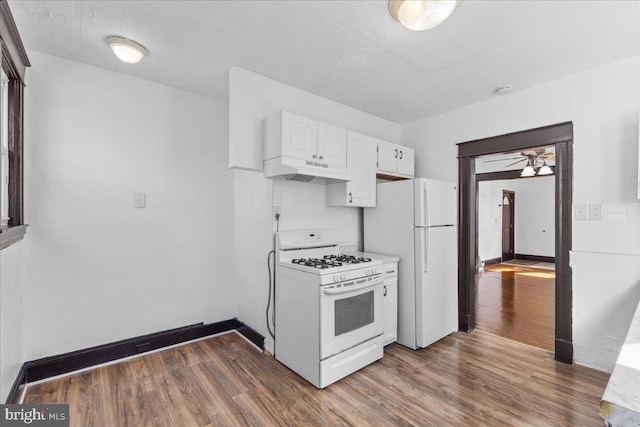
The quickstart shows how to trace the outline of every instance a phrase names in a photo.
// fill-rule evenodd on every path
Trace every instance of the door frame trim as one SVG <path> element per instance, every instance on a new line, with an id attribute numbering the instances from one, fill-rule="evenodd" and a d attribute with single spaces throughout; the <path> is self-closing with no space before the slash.
<path id="1" fill-rule="evenodd" d="M 458 144 L 459 188 L 458 269 L 459 331 L 470 333 L 475 327 L 475 279 L 476 259 L 478 251 L 477 232 L 477 187 L 478 177 L 475 171 L 475 158 L 484 155 L 510 152 L 554 144 L 556 153 L 555 180 L 555 250 L 556 268 L 555 291 L 555 359 L 565 363 L 573 363 L 572 320 L 572 272 L 569 263 L 570 252 L 572 248 L 572 207 L 573 185 L 573 122 L 565 122 L 554 125 L 464 142 Z"/>

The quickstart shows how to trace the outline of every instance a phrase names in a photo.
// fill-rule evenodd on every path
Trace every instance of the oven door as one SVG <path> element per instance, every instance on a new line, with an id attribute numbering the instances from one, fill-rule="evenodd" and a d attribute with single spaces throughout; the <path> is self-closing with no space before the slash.
<path id="1" fill-rule="evenodd" d="M 346 350 L 383 333 L 384 326 L 383 315 L 383 279 L 382 275 L 377 275 L 320 287 L 320 346 L 321 360 Z"/>

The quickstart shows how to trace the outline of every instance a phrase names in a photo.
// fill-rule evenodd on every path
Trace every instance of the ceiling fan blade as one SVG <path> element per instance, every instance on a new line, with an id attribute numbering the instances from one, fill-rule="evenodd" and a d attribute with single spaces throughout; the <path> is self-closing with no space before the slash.
<path id="1" fill-rule="evenodd" d="M 548 152 L 539 156 L 539 158 L 546 160 L 555 160 L 555 152 Z"/>
<path id="2" fill-rule="evenodd" d="M 527 158 L 523 158 L 519 160 L 510 164 L 505 166 L 505 168 L 508 167 L 515 165 L 518 163 L 528 160 Z"/>
<path id="3" fill-rule="evenodd" d="M 512 160 L 519 159 L 523 159 L 520 157 L 514 157 L 510 158 L 504 158 L 488 160 L 487 160 L 482 161 L 486 163 L 489 162 L 496 162 Z"/>

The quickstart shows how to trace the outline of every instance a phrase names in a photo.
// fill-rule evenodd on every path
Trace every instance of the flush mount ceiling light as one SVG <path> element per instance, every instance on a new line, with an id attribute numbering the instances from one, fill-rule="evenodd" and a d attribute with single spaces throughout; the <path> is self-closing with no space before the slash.
<path id="1" fill-rule="evenodd" d="M 143 58 L 149 54 L 146 48 L 138 43 L 128 39 L 120 37 L 113 36 L 107 38 L 106 41 L 114 53 L 121 61 L 132 64 L 138 62 Z"/>
<path id="2" fill-rule="evenodd" d="M 462 0 L 390 0 L 388 5 L 391 16 L 406 27 L 416 31 L 424 31 L 438 26 L 448 18 Z"/>

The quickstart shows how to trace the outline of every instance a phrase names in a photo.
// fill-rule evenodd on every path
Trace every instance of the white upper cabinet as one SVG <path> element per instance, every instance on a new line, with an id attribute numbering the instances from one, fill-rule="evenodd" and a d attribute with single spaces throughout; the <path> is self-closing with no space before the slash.
<path id="1" fill-rule="evenodd" d="M 382 142 L 378 142 L 378 163 L 377 167 L 378 173 L 385 174 L 397 174 L 397 160 L 398 152 L 397 145 L 389 143 Z"/>
<path id="2" fill-rule="evenodd" d="M 265 119 L 265 161 L 280 156 L 304 160 L 322 165 L 328 165 L 346 169 L 347 159 L 347 131 L 341 128 L 322 123 L 312 119 L 281 111 Z"/>
<path id="3" fill-rule="evenodd" d="M 317 150 L 317 121 L 283 112 L 282 115 L 282 138 L 281 142 L 282 146 L 282 156 L 298 158 L 308 160 L 312 160 Z"/>
<path id="4" fill-rule="evenodd" d="M 377 173 L 383 175 L 406 177 L 410 178 L 414 177 L 414 150 L 408 147 L 383 141 L 378 141 L 377 164 Z"/>
<path id="5" fill-rule="evenodd" d="M 398 168 L 397 170 L 399 175 L 403 176 L 414 177 L 414 161 L 414 150 L 410 148 L 402 146 L 399 150 L 398 164 Z"/>
<path id="6" fill-rule="evenodd" d="M 351 177 L 351 181 L 345 183 L 333 184 L 327 186 L 327 204 L 331 206 L 376 207 L 376 176 L 377 140 L 371 137 L 353 132 L 347 132 L 347 173 Z"/>
<path id="7" fill-rule="evenodd" d="M 321 163 L 326 163 L 331 165 L 347 167 L 347 164 L 347 139 L 347 133 L 346 129 L 333 126 L 319 122 L 317 126 L 317 150 L 318 158 Z"/>

